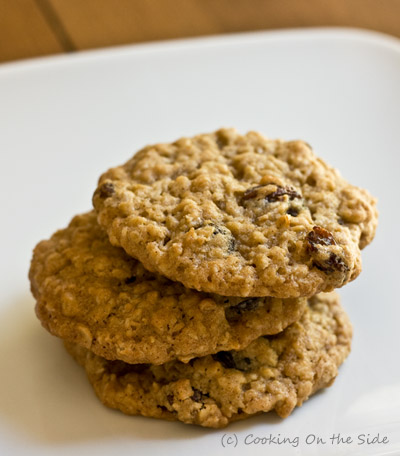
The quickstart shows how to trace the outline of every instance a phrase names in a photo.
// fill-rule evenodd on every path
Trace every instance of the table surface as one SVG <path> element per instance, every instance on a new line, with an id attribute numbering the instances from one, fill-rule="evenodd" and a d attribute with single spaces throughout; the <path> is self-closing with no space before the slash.
<path id="1" fill-rule="evenodd" d="M 148 41 L 245 31 L 295 27 L 322 26 L 338 26 L 357 27 L 375 30 L 400 37 L 400 0 L 281 0 L 199 0 L 121 0 L 114 2 L 107 0 L 0 0 L 0 62 L 109 46 Z"/>

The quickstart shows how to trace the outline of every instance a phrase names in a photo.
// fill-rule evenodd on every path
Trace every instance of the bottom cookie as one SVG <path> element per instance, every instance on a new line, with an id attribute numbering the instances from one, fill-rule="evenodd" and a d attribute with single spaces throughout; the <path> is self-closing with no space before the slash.
<path id="1" fill-rule="evenodd" d="M 260 337 L 243 350 L 224 352 L 193 359 L 188 363 L 172 361 L 162 365 L 139 364 L 133 365 L 118 361 L 109 361 L 76 344 L 65 342 L 66 348 L 85 369 L 97 395 L 105 405 L 131 415 L 140 415 L 200 425 L 215 428 L 224 427 L 230 422 L 248 417 L 252 415 L 273 410 L 283 418 L 287 416 L 318 390 L 332 384 L 338 372 L 338 367 L 350 352 L 352 327 L 348 317 L 340 305 L 338 296 L 333 293 L 316 295 L 308 301 L 308 308 L 301 319 L 277 335 Z"/>

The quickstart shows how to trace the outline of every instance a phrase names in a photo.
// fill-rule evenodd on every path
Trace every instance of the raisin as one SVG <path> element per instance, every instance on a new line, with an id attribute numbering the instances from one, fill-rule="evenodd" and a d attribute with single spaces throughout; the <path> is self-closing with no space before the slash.
<path id="1" fill-rule="evenodd" d="M 249 298 L 234 306 L 233 306 L 238 313 L 243 313 L 241 312 L 254 310 L 259 307 L 260 300 L 259 298 Z"/>
<path id="2" fill-rule="evenodd" d="M 216 225 L 215 225 L 211 223 L 211 224 L 214 228 L 213 231 L 213 235 L 216 235 L 221 234 L 225 236 L 226 236 L 227 242 L 227 247 L 228 253 L 230 253 L 234 251 L 236 247 L 236 241 L 229 230 L 227 228 Z"/>
<path id="3" fill-rule="evenodd" d="M 228 251 L 229 253 L 233 252 L 236 248 L 236 241 L 232 236 L 229 240 L 228 247 Z"/>
<path id="4" fill-rule="evenodd" d="M 222 351 L 215 354 L 213 354 L 212 357 L 214 360 L 220 362 L 223 367 L 227 369 L 235 369 L 246 372 L 246 371 L 250 370 L 251 366 L 251 361 L 249 357 L 242 358 L 238 357 L 234 357 L 231 352 L 227 351 Z"/>
<path id="5" fill-rule="evenodd" d="M 289 196 L 289 200 L 292 200 L 297 198 L 301 199 L 301 196 L 294 188 L 290 187 L 282 187 L 278 186 L 277 190 L 274 192 L 266 196 L 266 200 L 269 202 L 282 201 L 284 195 L 288 195 Z"/>
<path id="6" fill-rule="evenodd" d="M 134 276 L 132 276 L 125 279 L 125 284 L 131 284 L 135 282 L 136 281 L 136 277 Z"/>
<path id="7" fill-rule="evenodd" d="M 201 402 L 202 395 L 201 391 L 195 388 L 192 388 L 194 393 L 193 394 L 191 397 L 192 400 L 196 402 Z"/>
<path id="8" fill-rule="evenodd" d="M 239 371 L 247 372 L 251 370 L 251 359 L 247 357 L 243 357 L 245 358 L 242 358 L 235 360 L 236 364 L 236 369 L 241 370 Z"/>
<path id="9" fill-rule="evenodd" d="M 157 409 L 158 408 L 164 412 L 173 413 L 177 413 L 174 411 L 169 411 L 167 407 L 159 405 L 157 405 Z"/>
<path id="10" fill-rule="evenodd" d="M 289 200 L 300 199 L 302 198 L 300 194 L 292 187 L 288 186 L 287 187 L 277 186 L 277 190 L 265 196 L 265 201 L 270 202 L 283 201 L 283 197 L 288 194 Z M 257 197 L 259 192 L 259 188 L 266 187 L 266 185 L 259 186 L 253 187 L 245 191 L 242 197 L 244 201 Z M 266 184 L 269 185 L 271 184 Z"/>
<path id="11" fill-rule="evenodd" d="M 242 200 L 246 200 L 251 199 L 257 197 L 258 193 L 258 189 L 262 188 L 264 186 L 260 185 L 259 185 L 246 190 L 243 195 L 242 198 Z"/>
<path id="12" fill-rule="evenodd" d="M 172 405 L 174 400 L 174 396 L 171 392 L 170 394 L 166 394 L 168 395 L 166 396 L 169 404 Z"/>
<path id="13" fill-rule="evenodd" d="M 348 272 L 349 270 L 349 266 L 345 263 L 343 259 L 337 255 L 333 253 L 331 253 L 329 260 L 328 260 L 330 265 L 336 270 L 340 271 L 341 272 Z"/>
<path id="14" fill-rule="evenodd" d="M 207 393 L 203 393 L 199 390 L 193 387 L 192 386 L 193 394 L 191 397 L 192 400 L 196 402 L 203 402 L 203 399 L 209 397 L 209 394 Z"/>
<path id="15" fill-rule="evenodd" d="M 100 197 L 105 199 L 111 196 L 115 193 L 115 189 L 113 184 L 110 182 L 106 182 L 100 187 L 99 191 Z"/>
<path id="16" fill-rule="evenodd" d="M 213 231 L 213 235 L 222 234 L 226 234 L 226 230 L 225 230 L 219 226 L 215 226 Z"/>
<path id="17" fill-rule="evenodd" d="M 287 211 L 287 214 L 293 217 L 297 217 L 299 213 L 299 209 L 294 207 L 289 207 Z"/>
<path id="18" fill-rule="evenodd" d="M 349 268 L 342 258 L 341 258 L 337 255 L 333 253 L 331 253 L 328 259 L 322 262 L 314 261 L 314 266 L 318 268 L 320 270 L 328 274 L 330 274 L 336 271 L 345 272 L 349 271 Z"/>
<path id="19" fill-rule="evenodd" d="M 236 364 L 232 355 L 229 351 L 221 351 L 217 353 L 212 355 L 212 358 L 216 361 L 220 362 L 223 367 L 227 369 L 231 369 L 230 368 L 234 369 L 236 368 Z"/>
<path id="20" fill-rule="evenodd" d="M 309 232 L 307 236 L 307 249 L 311 252 L 319 251 L 317 245 L 323 245 L 327 246 L 332 245 L 336 245 L 336 242 L 331 233 L 323 228 L 319 226 L 314 226 L 312 231 Z"/>
<path id="21" fill-rule="evenodd" d="M 312 231 L 307 234 L 307 251 L 312 254 L 319 251 L 318 245 L 323 246 L 337 245 L 337 244 L 333 236 L 330 232 L 319 226 L 314 226 Z M 324 259 L 314 258 L 313 265 L 320 270 L 328 274 L 334 273 L 336 271 L 345 272 L 349 271 L 349 268 L 342 258 L 331 251 L 328 258 Z"/>
<path id="22" fill-rule="evenodd" d="M 228 322 L 233 322 L 238 321 L 240 317 L 243 313 L 257 309 L 259 306 L 260 301 L 259 298 L 250 298 L 245 300 L 234 306 L 228 307 L 225 311 L 225 315 Z"/>

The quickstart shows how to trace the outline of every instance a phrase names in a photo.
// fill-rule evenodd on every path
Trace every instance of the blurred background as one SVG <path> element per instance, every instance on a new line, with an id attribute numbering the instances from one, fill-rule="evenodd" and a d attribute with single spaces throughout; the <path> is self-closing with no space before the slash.
<path id="1" fill-rule="evenodd" d="M 0 0 L 0 63 L 47 55 L 64 53 L 96 48 L 149 41 L 247 31 L 297 27 L 322 26 L 346 26 L 370 29 L 400 37 L 400 0 Z"/>

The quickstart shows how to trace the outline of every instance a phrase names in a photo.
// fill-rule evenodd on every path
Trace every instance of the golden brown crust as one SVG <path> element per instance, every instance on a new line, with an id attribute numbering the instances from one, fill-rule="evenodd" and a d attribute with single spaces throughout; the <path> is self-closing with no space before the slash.
<path id="1" fill-rule="evenodd" d="M 159 366 L 149 365 L 131 365 L 118 361 L 108 361 L 75 344 L 66 343 L 67 349 L 86 370 L 89 379 L 101 401 L 106 405 L 132 415 L 141 415 L 217 428 L 226 426 L 230 422 L 262 412 L 274 410 L 282 417 L 286 417 L 320 388 L 330 386 L 336 377 L 338 368 L 350 351 L 352 329 L 349 319 L 339 304 L 338 297 L 334 293 L 310 298 L 308 308 L 300 320 L 278 335 L 258 338 L 245 349 L 238 352 L 225 352 L 194 359 L 189 363 L 174 361 Z"/>
<path id="2" fill-rule="evenodd" d="M 376 202 L 367 191 L 352 186 L 341 177 L 338 172 L 316 157 L 310 147 L 302 141 L 269 140 L 254 131 L 242 136 L 234 130 L 220 130 L 214 133 L 181 139 L 172 144 L 160 144 L 144 148 L 124 165 L 110 170 L 101 177 L 93 199 L 99 222 L 107 231 L 112 244 L 122 246 L 128 254 L 139 259 L 147 269 L 157 272 L 190 288 L 222 295 L 291 297 L 306 296 L 340 287 L 357 277 L 361 269 L 360 250 L 373 240 L 377 222 Z"/>
<path id="3" fill-rule="evenodd" d="M 229 298 L 197 292 L 144 269 L 138 261 L 130 257 L 120 248 L 114 247 L 110 244 L 107 236 L 97 223 L 95 214 L 91 212 L 74 218 L 68 227 L 55 233 L 51 239 L 39 243 L 34 252 L 30 273 L 32 291 L 37 300 L 36 312 L 44 327 L 57 336 L 89 348 L 95 353 L 108 359 L 119 359 L 132 363 L 153 363 L 160 364 L 176 358 L 186 361 L 192 358 L 223 350 L 241 349 L 261 335 L 278 333 L 301 316 L 306 307 L 306 298 L 296 298 L 284 300 L 275 298 Z"/>

